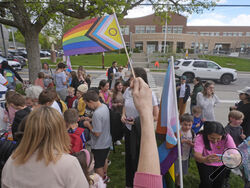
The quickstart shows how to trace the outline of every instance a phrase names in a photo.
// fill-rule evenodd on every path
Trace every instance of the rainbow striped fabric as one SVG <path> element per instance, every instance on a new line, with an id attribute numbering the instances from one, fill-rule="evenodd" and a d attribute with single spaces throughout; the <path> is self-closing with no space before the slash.
<path id="1" fill-rule="evenodd" d="M 83 22 L 73 28 L 63 35 L 63 44 L 64 56 L 68 56 L 80 54 L 93 53 L 100 52 L 111 51 L 119 49 L 124 48 L 121 36 L 119 31 L 119 27 L 117 23 L 116 15 L 115 14 L 109 15 L 97 18 L 94 18 Z"/>
<path id="2" fill-rule="evenodd" d="M 173 188 L 175 187 L 175 182 L 174 163 L 178 156 L 177 139 L 176 137 L 178 122 L 179 121 L 177 111 L 176 109 L 177 107 L 175 103 L 175 97 L 174 92 L 176 92 L 175 87 L 174 81 L 175 77 L 173 70 L 173 63 L 169 63 L 165 79 L 162 93 L 160 109 L 160 113 L 157 125 L 157 130 L 155 131 L 159 134 L 166 135 L 165 140 L 158 148 L 160 162 L 161 172 L 163 176 L 163 183 L 164 187 Z"/>

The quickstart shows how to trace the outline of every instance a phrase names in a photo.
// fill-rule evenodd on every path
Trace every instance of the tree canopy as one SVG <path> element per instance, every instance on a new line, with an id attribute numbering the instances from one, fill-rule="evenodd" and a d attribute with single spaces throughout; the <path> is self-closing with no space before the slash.
<path id="1" fill-rule="evenodd" d="M 33 82 L 41 68 L 39 46 L 39 34 L 50 20 L 64 21 L 61 16 L 71 17 L 80 19 L 89 18 L 99 15 L 108 14 L 113 14 L 112 8 L 113 6 L 119 18 L 127 15 L 128 11 L 144 2 L 152 4 L 153 9 L 157 12 L 162 12 L 166 11 L 166 7 L 169 11 L 176 12 L 188 12 L 190 13 L 195 12 L 200 13 L 204 9 L 208 9 L 215 5 L 214 0 L 138 0 L 66 0 L 43 0 L 39 1 L 31 0 L 0 0 L 0 23 L 11 26 L 16 27 L 21 33 L 24 36 L 26 49 L 28 54 L 29 70 L 29 79 Z M 165 6 L 167 2 L 169 6 Z"/>

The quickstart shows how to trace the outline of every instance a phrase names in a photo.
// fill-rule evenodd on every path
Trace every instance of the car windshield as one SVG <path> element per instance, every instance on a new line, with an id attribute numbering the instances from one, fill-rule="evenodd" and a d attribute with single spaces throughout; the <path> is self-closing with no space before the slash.
<path id="1" fill-rule="evenodd" d="M 174 65 L 179 65 L 180 63 L 179 59 L 178 61 L 177 59 L 174 63 Z"/>

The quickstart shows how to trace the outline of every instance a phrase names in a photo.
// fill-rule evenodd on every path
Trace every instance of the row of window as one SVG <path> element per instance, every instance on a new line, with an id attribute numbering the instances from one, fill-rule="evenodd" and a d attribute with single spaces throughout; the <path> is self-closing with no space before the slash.
<path id="1" fill-rule="evenodd" d="M 135 28 L 135 33 L 156 33 L 156 26 L 148 25 L 136 25 Z M 167 33 L 182 33 L 183 31 L 183 26 L 167 26 Z M 121 31 L 123 35 L 129 35 L 129 26 L 127 25 L 125 26 L 121 26 Z M 162 31 L 164 34 L 165 30 L 165 26 L 162 27 Z"/>
<path id="2" fill-rule="evenodd" d="M 156 33 L 156 26 L 148 25 L 136 25 L 135 28 L 135 33 Z M 167 33 L 183 33 L 183 26 L 167 26 Z M 220 36 L 220 32 L 200 32 L 200 36 Z M 243 32 L 223 32 L 223 36 L 243 36 Z M 129 35 L 129 25 L 124 25 L 126 26 L 121 26 L 121 30 L 123 35 Z M 198 34 L 198 32 L 187 32 L 187 34 L 199 35 Z M 162 33 L 165 33 L 165 26 L 162 26 Z M 246 32 L 246 35 L 244 36 L 250 36 L 250 32 Z"/>

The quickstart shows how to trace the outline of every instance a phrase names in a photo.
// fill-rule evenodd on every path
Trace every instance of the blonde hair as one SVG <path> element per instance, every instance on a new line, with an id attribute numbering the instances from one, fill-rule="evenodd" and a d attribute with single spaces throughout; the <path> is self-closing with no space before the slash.
<path id="1" fill-rule="evenodd" d="M 229 122 L 231 117 L 232 118 L 236 120 L 244 119 L 244 114 L 241 112 L 237 110 L 233 110 L 229 112 L 228 116 Z"/>
<path id="2" fill-rule="evenodd" d="M 75 92 L 75 88 L 73 87 L 69 87 L 68 90 L 70 92 Z"/>
<path id="3" fill-rule="evenodd" d="M 16 164 L 22 164 L 26 163 L 33 154 L 37 151 L 37 161 L 43 160 L 47 166 L 50 162 L 56 163 L 60 159 L 61 155 L 65 153 L 69 153 L 70 149 L 70 139 L 66 129 L 66 126 L 63 117 L 55 109 L 46 106 L 42 106 L 33 110 L 28 116 L 26 123 L 24 134 L 20 144 L 14 152 L 12 157 Z"/>

